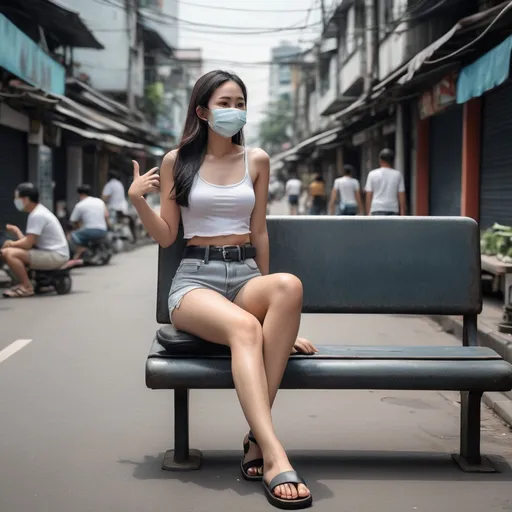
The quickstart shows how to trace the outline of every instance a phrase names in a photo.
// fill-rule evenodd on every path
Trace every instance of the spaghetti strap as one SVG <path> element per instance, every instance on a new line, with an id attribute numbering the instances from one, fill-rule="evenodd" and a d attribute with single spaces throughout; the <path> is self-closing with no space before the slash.
<path id="1" fill-rule="evenodd" d="M 244 147 L 244 159 L 245 171 L 245 175 L 248 176 L 249 174 L 248 156 L 248 154 L 247 147 Z"/>

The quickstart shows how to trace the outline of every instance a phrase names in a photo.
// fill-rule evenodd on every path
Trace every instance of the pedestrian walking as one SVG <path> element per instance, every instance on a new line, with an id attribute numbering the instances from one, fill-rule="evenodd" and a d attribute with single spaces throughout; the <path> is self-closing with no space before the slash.
<path id="1" fill-rule="evenodd" d="M 394 152 L 390 149 L 383 149 L 379 155 L 380 163 L 380 167 L 370 172 L 368 176 L 365 188 L 366 194 L 366 205 L 368 214 L 376 216 L 381 215 L 405 215 L 406 211 L 406 203 L 404 179 L 402 173 L 394 168 Z"/>
<path id="2" fill-rule="evenodd" d="M 310 207 L 310 215 L 325 215 L 327 206 L 326 193 L 326 189 L 325 180 L 321 174 L 317 174 L 309 186 L 308 190 L 308 194 Z"/>
<path id="3" fill-rule="evenodd" d="M 354 178 L 355 170 L 352 166 L 347 164 L 343 167 L 344 172 L 343 176 L 336 179 L 334 182 L 329 205 L 329 213 L 332 215 L 336 214 L 341 215 L 349 215 L 353 216 L 358 214 L 363 215 L 364 211 L 360 190 L 360 185 L 358 180 Z"/>
<path id="4" fill-rule="evenodd" d="M 303 189 L 303 185 L 301 180 L 297 176 L 295 172 L 291 172 L 290 177 L 286 183 L 285 188 L 285 193 L 288 199 L 289 209 L 290 215 L 298 215 L 299 200 Z"/>

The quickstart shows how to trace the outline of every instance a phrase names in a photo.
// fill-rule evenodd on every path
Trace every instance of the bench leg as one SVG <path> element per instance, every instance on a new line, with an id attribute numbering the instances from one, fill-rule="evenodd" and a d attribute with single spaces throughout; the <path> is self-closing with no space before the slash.
<path id="1" fill-rule="evenodd" d="M 199 469 L 201 462 L 201 451 L 189 448 L 189 389 L 174 389 L 174 449 L 166 451 L 161 469 L 171 471 L 187 471 Z"/>
<path id="2" fill-rule="evenodd" d="M 477 473 L 491 473 L 496 471 L 490 460 L 480 454 L 481 428 L 481 406 L 482 392 L 477 391 L 461 392 L 460 444 L 460 453 L 452 456 L 454 460 L 459 466 L 462 471 Z"/>

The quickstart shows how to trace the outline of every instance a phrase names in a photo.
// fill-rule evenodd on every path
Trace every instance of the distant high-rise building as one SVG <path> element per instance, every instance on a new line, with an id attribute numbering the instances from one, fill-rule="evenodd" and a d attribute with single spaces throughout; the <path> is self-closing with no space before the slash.
<path id="1" fill-rule="evenodd" d="M 282 41 L 279 46 L 272 48 L 271 53 L 271 62 L 269 86 L 269 103 L 278 101 L 280 98 L 287 97 L 291 99 L 293 88 L 292 72 L 293 62 L 298 60 L 302 51 L 301 47 Z"/>

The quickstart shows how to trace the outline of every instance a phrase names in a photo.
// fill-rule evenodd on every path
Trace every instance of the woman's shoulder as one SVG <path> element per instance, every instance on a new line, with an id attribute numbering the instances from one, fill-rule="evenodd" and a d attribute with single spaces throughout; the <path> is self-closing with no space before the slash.
<path id="1" fill-rule="evenodd" d="M 165 154 L 163 161 L 165 163 L 174 163 L 177 157 L 178 153 L 178 149 L 173 149 Z"/>
<path id="2" fill-rule="evenodd" d="M 270 162 L 270 158 L 269 156 L 263 149 L 259 148 L 247 148 L 247 152 L 248 156 L 254 163 L 259 164 L 263 164 L 268 163 Z"/>

